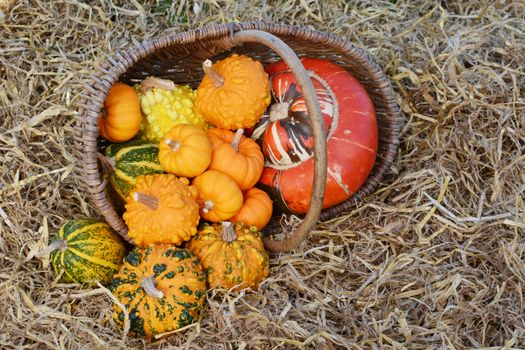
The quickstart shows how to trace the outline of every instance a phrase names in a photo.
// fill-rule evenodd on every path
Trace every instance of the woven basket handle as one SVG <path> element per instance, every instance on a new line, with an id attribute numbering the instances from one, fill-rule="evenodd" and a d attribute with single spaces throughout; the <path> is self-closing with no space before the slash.
<path id="1" fill-rule="evenodd" d="M 299 227 L 287 238 L 281 241 L 277 241 L 266 238 L 264 240 L 264 244 L 267 249 L 272 252 L 279 252 L 291 250 L 298 246 L 318 220 L 322 209 L 322 204 L 326 187 L 327 165 L 326 139 L 324 127 L 324 121 L 314 87 L 306 70 L 293 50 L 277 37 L 267 32 L 258 30 L 242 30 L 235 33 L 232 38 L 234 43 L 251 42 L 257 42 L 266 45 L 272 49 L 285 61 L 292 72 L 302 90 L 308 113 L 313 133 L 314 147 L 314 177 L 309 209 L 305 217 Z"/>

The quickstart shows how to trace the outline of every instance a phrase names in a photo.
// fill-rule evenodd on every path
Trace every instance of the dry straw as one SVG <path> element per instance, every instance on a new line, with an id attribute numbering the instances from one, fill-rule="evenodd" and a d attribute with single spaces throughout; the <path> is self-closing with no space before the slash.
<path id="1" fill-rule="evenodd" d="M 523 348 L 525 343 L 525 205 L 523 200 L 525 189 L 525 5 L 518 1 L 477 2 L 391 1 L 376 2 L 314 1 L 171 1 L 25 1 L 14 1 L 0 18 L 0 281 L 0 348 L 5 349 L 179 349 L 414 349 Z M 314 228 L 309 238 L 297 251 L 272 257 L 271 276 L 257 293 L 211 293 L 200 323 L 148 345 L 115 330 L 111 318 L 111 298 L 106 288 L 61 284 L 45 260 L 34 256 L 68 218 L 96 215 L 74 177 L 73 130 L 78 88 L 85 83 L 84 76 L 115 51 L 162 33 L 174 33 L 208 23 L 255 19 L 305 25 L 340 35 L 373 54 L 391 78 L 406 119 L 400 154 L 380 189 L 357 208 Z"/>

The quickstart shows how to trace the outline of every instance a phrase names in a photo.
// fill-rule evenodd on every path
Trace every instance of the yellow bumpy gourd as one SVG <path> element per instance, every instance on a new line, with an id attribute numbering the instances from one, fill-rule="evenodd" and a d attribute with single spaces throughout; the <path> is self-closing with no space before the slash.
<path id="1" fill-rule="evenodd" d="M 139 97 L 143 118 L 141 127 L 142 133 L 142 138 L 157 142 L 176 125 L 181 124 L 190 124 L 205 128 L 207 125 L 200 115 L 193 108 L 196 95 L 196 92 L 186 85 L 178 85 L 168 80 L 164 80 L 150 77 L 145 79 L 141 84 Z"/>

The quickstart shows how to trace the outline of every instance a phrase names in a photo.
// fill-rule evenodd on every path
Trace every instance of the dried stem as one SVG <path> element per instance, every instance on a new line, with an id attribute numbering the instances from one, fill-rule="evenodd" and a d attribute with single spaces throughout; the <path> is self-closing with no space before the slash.
<path id="1" fill-rule="evenodd" d="M 152 275 L 148 277 L 143 277 L 141 282 L 141 286 L 145 291 L 147 294 L 156 298 L 163 298 L 164 296 L 163 292 L 157 289 L 156 286 L 156 282 L 154 278 L 154 275 Z"/>
<path id="2" fill-rule="evenodd" d="M 214 208 L 214 204 L 213 201 L 209 200 L 205 200 L 203 209 L 201 210 L 205 213 L 207 213 Z"/>
<path id="3" fill-rule="evenodd" d="M 168 137 L 165 141 L 165 145 L 166 144 L 171 147 L 172 151 L 176 152 L 177 151 L 179 150 L 181 145 L 179 141 L 174 141 L 169 138 Z"/>
<path id="4" fill-rule="evenodd" d="M 208 59 L 207 59 L 203 62 L 202 67 L 204 72 L 207 77 L 213 82 L 214 86 L 218 88 L 224 85 L 224 78 L 215 71 L 212 66 L 212 61 Z"/>
<path id="5" fill-rule="evenodd" d="M 275 121 L 287 118 L 290 106 L 290 103 L 286 102 L 280 102 L 278 103 L 272 104 L 270 108 L 270 121 Z"/>
<path id="6" fill-rule="evenodd" d="M 162 79 L 154 77 L 146 77 L 142 82 L 140 86 L 140 89 L 142 93 L 144 93 L 153 88 L 158 88 L 168 90 L 174 90 L 176 86 L 174 82 L 169 80 Z"/>
<path id="7" fill-rule="evenodd" d="M 62 239 L 54 241 L 45 248 L 38 252 L 37 256 L 39 257 L 43 257 L 48 255 L 52 252 L 58 249 L 63 250 L 67 249 L 68 246 L 66 241 L 63 239 Z"/>
<path id="8" fill-rule="evenodd" d="M 237 239 L 237 235 L 235 231 L 234 227 L 232 223 L 228 221 L 224 221 L 223 223 L 222 221 L 222 226 L 221 237 L 224 242 L 228 242 L 229 243 Z"/>
<path id="9" fill-rule="evenodd" d="M 235 134 L 232 140 L 231 145 L 236 151 L 239 151 L 239 146 L 241 139 L 242 136 L 244 132 L 244 129 L 238 129 Z"/>
<path id="10" fill-rule="evenodd" d="M 155 211 L 158 207 L 158 199 L 154 196 L 138 192 L 134 192 L 133 191 L 132 196 L 135 201 L 145 205 L 150 209 Z"/>
<path id="11" fill-rule="evenodd" d="M 114 157 L 109 157 L 104 155 L 100 153 L 97 153 L 97 157 L 101 164 L 104 172 L 107 173 L 115 171 L 116 166 L 116 162 Z"/>

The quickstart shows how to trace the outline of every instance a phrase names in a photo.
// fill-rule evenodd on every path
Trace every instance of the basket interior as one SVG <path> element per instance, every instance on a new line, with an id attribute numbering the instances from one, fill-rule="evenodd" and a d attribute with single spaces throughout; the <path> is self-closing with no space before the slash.
<path id="1" fill-rule="evenodd" d="M 201 64 L 206 59 L 210 59 L 214 62 L 235 53 L 246 55 L 255 59 L 266 65 L 281 60 L 275 52 L 264 45 L 257 43 L 246 43 L 231 48 L 226 46 L 222 40 L 213 40 L 209 41 L 200 41 L 163 48 L 146 57 L 135 64 L 121 77 L 121 81 L 128 83 L 138 83 L 146 77 L 151 75 L 172 80 L 179 84 L 187 84 L 196 89 L 203 76 Z M 340 64 L 352 72 L 352 64 L 344 59 L 344 56 L 338 53 L 298 39 L 289 37 L 280 37 L 284 42 L 294 50 L 299 57 L 304 57 L 308 56 L 328 59 Z"/>
<path id="2" fill-rule="evenodd" d="M 315 57 L 330 60 L 345 68 L 356 78 L 361 82 L 369 94 L 375 107 L 378 122 L 379 134 L 379 145 L 376 163 L 366 182 L 357 193 L 344 202 L 322 211 L 320 219 L 324 220 L 332 218 L 355 204 L 363 197 L 371 193 L 377 186 L 385 171 L 392 161 L 393 139 L 397 140 L 397 131 L 392 126 L 392 122 L 397 116 L 393 115 L 392 100 L 385 100 L 385 78 L 381 75 L 380 79 L 369 74 L 370 68 L 355 60 L 338 46 L 323 42 L 308 40 L 297 36 L 276 34 L 300 57 Z M 279 61 L 280 57 L 271 49 L 260 43 L 246 43 L 232 47 L 230 42 L 221 38 L 198 40 L 184 44 L 169 45 L 155 50 L 129 67 L 119 80 L 132 85 L 141 81 L 146 77 L 151 76 L 173 80 L 176 84 L 186 84 L 196 89 L 203 76 L 201 64 L 206 59 L 210 59 L 214 62 L 235 53 L 246 55 L 258 60 L 264 65 Z M 375 65 L 361 49 L 354 48 L 361 57 Z"/>

